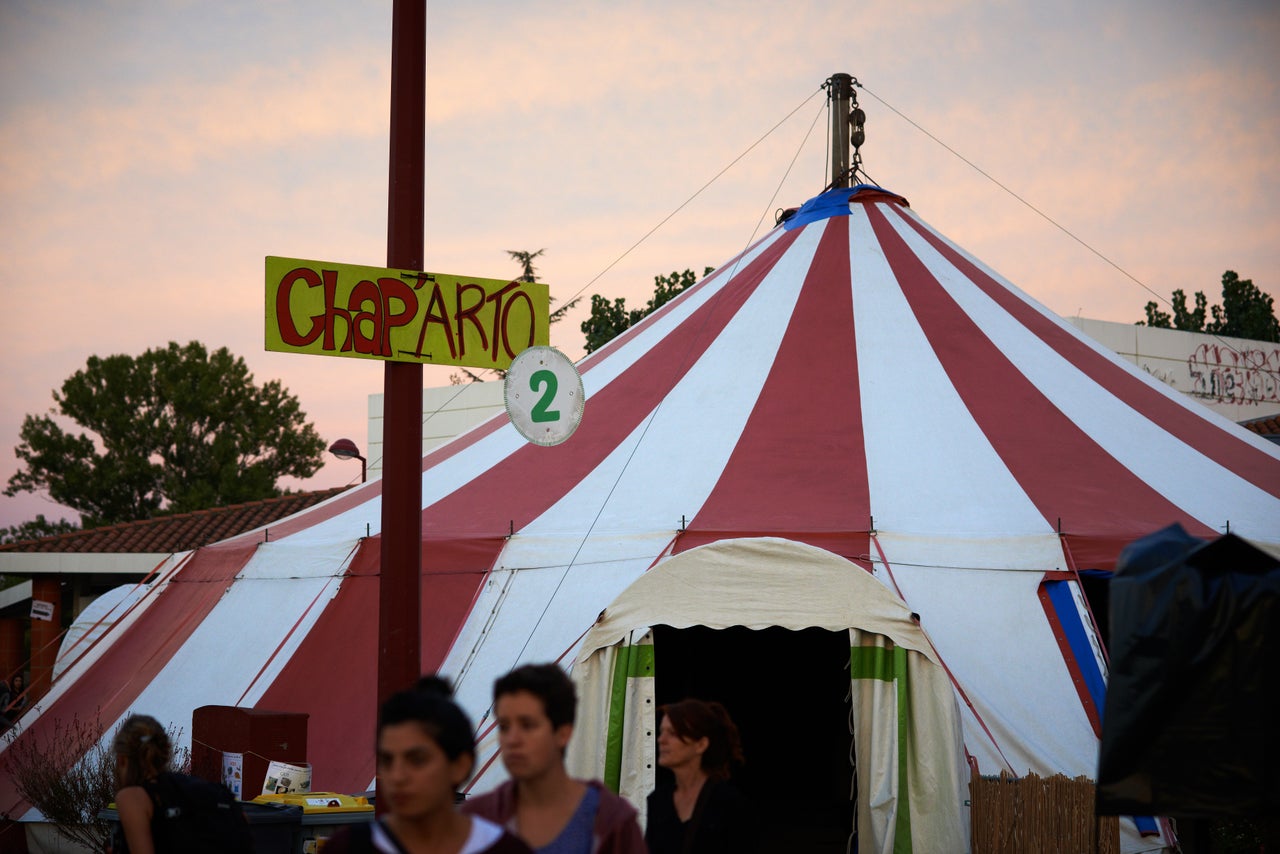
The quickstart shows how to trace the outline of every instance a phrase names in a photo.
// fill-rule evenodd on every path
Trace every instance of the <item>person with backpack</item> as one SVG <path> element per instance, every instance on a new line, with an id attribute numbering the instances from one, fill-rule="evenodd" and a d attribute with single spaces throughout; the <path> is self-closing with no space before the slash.
<path id="1" fill-rule="evenodd" d="M 113 747 L 116 757 L 116 804 L 119 821 L 109 852 L 113 854 L 253 854 L 252 834 L 242 808 L 225 786 L 170 770 L 171 742 L 167 732 L 154 717 L 133 714 L 122 724 L 115 737 Z"/>

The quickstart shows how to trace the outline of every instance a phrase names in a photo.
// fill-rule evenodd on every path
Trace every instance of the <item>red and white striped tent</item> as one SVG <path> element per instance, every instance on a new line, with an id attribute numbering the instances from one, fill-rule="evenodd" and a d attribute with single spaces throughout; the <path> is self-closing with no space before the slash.
<path id="1" fill-rule="evenodd" d="M 1123 545 L 1173 523 L 1205 538 L 1229 530 L 1263 542 L 1280 543 L 1280 451 L 1142 373 L 1078 332 L 919 219 L 900 196 L 867 186 L 824 193 L 731 261 L 579 364 L 587 396 L 584 421 L 567 443 L 549 448 L 527 443 L 499 416 L 423 458 L 422 663 L 456 680 L 460 698 L 480 724 L 480 791 L 502 777 L 487 711 L 492 678 L 521 662 L 581 660 L 583 732 L 636 720 L 631 712 L 598 708 L 600 666 L 633 660 L 626 648 L 653 643 L 647 627 L 697 624 L 697 608 L 667 618 L 662 604 L 716 603 L 707 625 L 805 628 L 805 596 L 839 599 L 872 578 L 883 595 L 845 597 L 879 606 L 810 625 L 850 630 L 854 644 L 896 645 L 930 661 L 950 687 L 940 726 L 955 718 L 964 743 L 942 747 L 944 773 L 966 777 L 964 754 L 982 771 L 1094 776 L 1106 663 L 1077 573 L 1112 568 Z M 50 732 L 54 720 L 99 713 L 108 726 L 134 710 L 189 728 L 192 710 L 208 703 L 307 712 L 315 790 L 362 791 L 372 784 L 381 483 L 376 480 L 272 527 L 169 559 L 140 601 L 54 687 L 19 738 Z M 878 780 L 874 759 L 859 766 L 861 850 L 879 850 L 898 833 L 923 834 L 931 807 L 910 798 L 906 780 Z M 638 763 L 644 755 L 596 748 L 588 732 L 573 761 L 609 774 L 634 797 L 648 778 L 600 763 Z M 686 581 L 638 605 L 633 585 L 670 561 Z M 702 564 L 686 555 L 707 546 L 720 565 L 711 588 L 695 583 Z M 0 809 L 21 815 L 22 803 L 3 777 Z M 873 730 L 874 702 L 853 714 L 853 729 Z M 660 700 L 664 660 L 659 646 L 654 659 Z M 957 803 L 939 833 L 954 833 Z M 1129 825 L 1127 849 L 1145 845 Z M 791 616 L 771 620 L 775 603 Z"/>

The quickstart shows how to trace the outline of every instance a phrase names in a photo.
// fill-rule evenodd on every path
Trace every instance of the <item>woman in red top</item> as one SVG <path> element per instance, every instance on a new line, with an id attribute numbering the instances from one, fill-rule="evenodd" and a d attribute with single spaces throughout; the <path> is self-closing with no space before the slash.
<path id="1" fill-rule="evenodd" d="M 564 764 L 564 753 L 572 735 L 576 711 L 576 692 L 573 682 L 557 664 L 526 664 L 495 680 L 494 705 L 503 762 L 511 778 L 493 791 L 466 801 L 462 809 L 471 814 L 488 818 L 514 832 L 540 854 L 644 854 L 646 848 L 637 821 L 637 812 L 627 801 L 605 788 L 599 781 L 578 780 L 569 775 Z"/>

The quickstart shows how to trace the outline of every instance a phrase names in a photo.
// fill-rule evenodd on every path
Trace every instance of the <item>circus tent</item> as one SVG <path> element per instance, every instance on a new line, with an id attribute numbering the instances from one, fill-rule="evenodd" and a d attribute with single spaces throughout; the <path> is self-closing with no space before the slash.
<path id="1" fill-rule="evenodd" d="M 817 196 L 739 255 L 578 365 L 588 400 L 578 431 L 563 445 L 529 445 L 502 416 L 423 457 L 421 663 L 457 681 L 460 699 L 479 723 L 481 769 L 472 790 L 485 791 L 503 777 L 488 711 L 491 680 L 519 662 L 561 660 L 568 667 L 584 652 L 583 640 L 653 568 L 700 547 L 781 542 L 876 580 L 945 672 L 963 741 L 963 753 L 983 773 L 1093 775 L 1105 692 L 1106 654 L 1081 579 L 1086 570 L 1111 570 L 1124 544 L 1174 523 L 1210 538 L 1227 528 L 1253 540 L 1280 543 L 1280 450 L 1151 379 L 1076 331 L 928 225 L 900 196 L 877 187 L 842 188 Z M 215 703 L 309 713 L 309 756 L 317 790 L 361 792 L 372 782 L 381 481 L 369 483 L 269 528 L 171 558 L 132 608 L 61 678 L 23 725 L 25 739 L 50 731 L 55 720 L 96 714 L 109 727 L 132 710 L 188 726 L 193 708 Z M 763 562 L 781 591 L 806 562 L 747 548 L 743 560 Z M 740 588 L 731 565 L 716 593 L 731 605 L 760 581 L 761 563 L 742 563 Z M 11 781 L 0 777 L 0 810 L 23 812 Z M 664 622 L 652 611 L 632 629 Z M 1131 826 L 1126 848 L 1142 848 Z"/>

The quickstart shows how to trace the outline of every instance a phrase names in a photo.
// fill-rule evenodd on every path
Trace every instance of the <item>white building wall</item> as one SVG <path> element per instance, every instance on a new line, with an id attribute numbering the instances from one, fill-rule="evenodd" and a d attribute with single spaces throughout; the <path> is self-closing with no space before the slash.
<path id="1" fill-rule="evenodd" d="M 423 453 L 478 425 L 494 415 L 505 411 L 504 384 L 499 380 L 423 389 Z M 382 473 L 384 430 L 383 407 L 383 393 L 369 394 L 368 427 L 368 478 L 380 477 Z"/>
<path id="2" fill-rule="evenodd" d="M 1199 401 L 1230 420 L 1240 422 L 1280 414 L 1280 344 L 1074 317 L 1065 319 L 1086 334 L 1161 381 Z"/>

